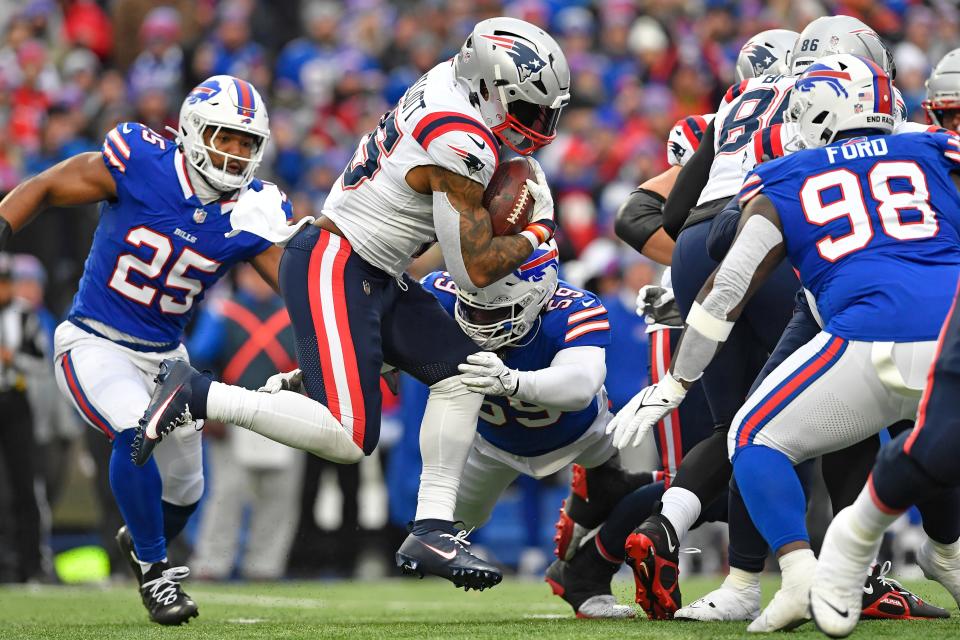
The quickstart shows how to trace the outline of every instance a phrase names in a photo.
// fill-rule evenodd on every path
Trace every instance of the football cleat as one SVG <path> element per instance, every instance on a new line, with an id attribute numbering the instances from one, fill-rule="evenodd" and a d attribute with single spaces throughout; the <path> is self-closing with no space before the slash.
<path id="1" fill-rule="evenodd" d="M 177 427 L 193 421 L 188 404 L 191 397 L 190 378 L 199 373 L 183 359 L 166 359 L 161 364 L 155 380 L 156 385 L 147 408 L 139 423 L 133 445 L 133 462 L 140 467 L 150 458 L 153 450 L 165 435 Z"/>
<path id="2" fill-rule="evenodd" d="M 598 553 L 594 544 L 588 543 L 576 553 L 571 561 L 556 560 L 547 568 L 545 580 L 550 586 L 554 595 L 559 596 L 573 608 L 577 618 L 604 618 L 619 619 L 636 617 L 632 606 L 618 604 L 611 591 L 612 576 L 618 571 L 619 565 L 604 560 Z"/>
<path id="3" fill-rule="evenodd" d="M 866 619 L 897 619 L 906 620 L 950 617 L 949 611 L 925 602 L 918 596 L 908 590 L 895 580 L 887 577 L 892 564 L 887 561 L 882 564 L 876 564 L 867 579 L 863 589 L 861 618 Z"/>
<path id="4" fill-rule="evenodd" d="M 747 631 L 751 633 L 764 633 L 778 631 L 789 631 L 804 624 L 810 620 L 810 589 L 812 582 L 812 573 L 810 573 L 810 580 L 795 588 L 781 588 L 775 594 L 773 598 L 756 619 L 748 625 Z"/>
<path id="5" fill-rule="evenodd" d="M 603 464 L 595 468 L 587 469 L 578 464 L 572 465 L 571 492 L 561 505 L 560 515 L 555 527 L 557 533 L 554 537 L 555 547 L 554 553 L 560 559 L 569 561 L 585 538 L 605 521 L 616 504 L 625 496 L 652 481 L 652 476 L 649 472 L 633 473 L 624 471 L 619 465 L 619 458 L 615 456 Z"/>
<path id="6" fill-rule="evenodd" d="M 675 613 L 681 606 L 681 595 L 678 578 L 679 541 L 672 525 L 666 518 L 659 514 L 654 514 L 647 518 L 627 539 L 625 545 L 626 561 L 633 571 L 636 587 L 636 601 L 643 609 L 651 620 L 673 619 Z"/>
<path id="7" fill-rule="evenodd" d="M 502 573 L 498 568 L 474 555 L 466 548 L 471 544 L 465 539 L 469 532 L 463 529 L 454 535 L 440 530 L 434 530 L 419 535 L 412 533 L 407 537 L 397 552 L 395 558 L 397 566 L 406 574 L 419 576 L 432 575 L 439 576 L 452 582 L 457 588 L 482 590 L 496 586 L 502 579 Z"/>
<path id="8" fill-rule="evenodd" d="M 117 532 L 115 539 L 123 557 L 127 560 L 130 567 L 139 585 L 143 584 L 143 576 L 141 566 L 138 561 L 133 543 L 132 538 L 125 524 Z"/>
<path id="9" fill-rule="evenodd" d="M 705 621 L 752 621 L 758 617 L 760 613 L 761 593 L 758 584 L 755 588 L 739 589 L 728 584 L 729 580 L 725 580 L 721 587 L 712 591 L 706 595 L 679 609 L 674 615 L 674 619 Z"/>
<path id="10" fill-rule="evenodd" d="M 170 568 L 167 562 L 157 562 L 151 568 L 143 577 L 143 582 L 140 587 L 142 600 L 152 620 L 162 625 L 180 625 L 199 615 L 197 605 L 182 589 L 180 582 L 189 576 L 189 569 L 183 566 Z"/>
<path id="11" fill-rule="evenodd" d="M 940 554 L 928 539 L 921 546 L 917 558 L 917 562 L 926 578 L 938 582 L 946 589 L 960 606 L 960 556 L 946 557 Z"/>

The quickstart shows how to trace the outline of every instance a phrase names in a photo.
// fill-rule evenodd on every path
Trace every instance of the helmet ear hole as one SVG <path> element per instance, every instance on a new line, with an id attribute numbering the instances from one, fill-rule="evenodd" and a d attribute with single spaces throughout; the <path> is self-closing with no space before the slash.
<path id="1" fill-rule="evenodd" d="M 811 120 L 815 124 L 822 124 L 830 113 L 826 111 L 822 111 Z"/>
<path id="2" fill-rule="evenodd" d="M 480 84 L 480 93 L 484 100 L 489 100 L 490 95 L 485 80 L 481 79 Z"/>

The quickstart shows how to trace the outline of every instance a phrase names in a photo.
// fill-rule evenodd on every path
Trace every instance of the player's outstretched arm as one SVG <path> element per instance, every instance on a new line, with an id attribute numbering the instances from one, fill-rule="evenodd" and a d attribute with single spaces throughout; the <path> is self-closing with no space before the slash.
<path id="1" fill-rule="evenodd" d="M 663 230 L 663 206 L 672 189 L 681 170 L 681 166 L 673 166 L 662 173 L 647 180 L 633 191 L 617 212 L 614 229 L 617 236 L 645 256 L 663 265 L 671 265 L 674 240 Z"/>
<path id="2" fill-rule="evenodd" d="M 494 237 L 489 214 L 482 204 L 484 188 L 480 183 L 437 166 L 428 166 L 429 186 L 434 195 L 434 217 L 436 231 L 446 265 L 458 286 L 468 290 L 474 290 L 485 287 L 502 278 L 520 266 L 531 254 L 534 247 L 524 235 Z"/>
<path id="3" fill-rule="evenodd" d="M 279 282 L 279 266 L 283 253 L 283 249 L 277 245 L 273 245 L 268 249 L 254 257 L 249 262 L 259 274 L 261 278 L 273 288 L 275 292 L 280 293 Z"/>
<path id="4" fill-rule="evenodd" d="M 12 190 L 0 203 L 0 250 L 11 234 L 18 231 L 43 209 L 53 206 L 77 206 L 115 198 L 117 194 L 116 185 L 99 152 L 88 152 L 72 157 L 25 181 Z"/>

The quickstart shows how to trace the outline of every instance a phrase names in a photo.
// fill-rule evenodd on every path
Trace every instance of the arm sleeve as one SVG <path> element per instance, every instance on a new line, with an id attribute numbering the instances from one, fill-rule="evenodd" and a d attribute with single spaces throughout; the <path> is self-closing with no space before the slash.
<path id="1" fill-rule="evenodd" d="M 699 196 L 707 182 L 714 157 L 714 121 L 710 122 L 705 132 L 700 146 L 683 168 L 677 178 L 676 184 L 670 195 L 665 202 L 663 212 L 663 228 L 671 238 L 676 239 L 691 210 L 697 203 Z"/>
<path id="2" fill-rule="evenodd" d="M 653 234 L 662 227 L 662 208 L 665 201 L 662 195 L 653 191 L 637 187 L 617 211 L 614 228 L 616 235 L 637 251 L 642 252 L 644 246 Z"/>
<path id="3" fill-rule="evenodd" d="M 208 308 L 203 308 L 198 316 L 195 328 L 188 342 L 188 352 L 191 356 L 191 360 L 197 365 L 208 367 L 215 367 L 223 349 L 224 339 L 224 321 L 222 315 Z"/>
<path id="4" fill-rule="evenodd" d="M 545 408 L 566 411 L 579 411 L 589 406 L 602 386 L 606 375 L 605 349 L 595 346 L 582 346 L 563 349 L 556 354 L 548 367 L 535 371 L 518 371 L 518 389 L 514 397 Z"/>
<path id="5" fill-rule="evenodd" d="M 469 292 L 475 292 L 479 289 L 470 278 L 463 258 L 460 241 L 460 229 L 459 225 L 460 213 L 452 206 L 445 192 L 433 192 L 433 215 L 435 232 L 440 246 L 446 269 L 452 277 L 458 287 Z"/>

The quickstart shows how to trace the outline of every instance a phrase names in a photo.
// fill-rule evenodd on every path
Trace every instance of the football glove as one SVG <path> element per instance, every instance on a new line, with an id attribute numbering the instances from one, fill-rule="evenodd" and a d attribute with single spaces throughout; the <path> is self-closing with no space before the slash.
<path id="1" fill-rule="evenodd" d="M 283 372 L 272 375 L 258 391 L 274 394 L 284 390 L 298 392 L 302 391 L 303 375 L 301 369 L 295 369 L 288 372 Z"/>
<path id="2" fill-rule="evenodd" d="M 556 223 L 554 219 L 554 204 L 551 192 L 540 164 L 534 158 L 528 158 L 536 177 L 536 181 L 528 179 L 526 183 L 527 188 L 534 201 L 533 209 L 530 215 L 528 224 L 523 231 L 534 235 L 531 239 L 535 248 L 550 240 L 556 230 Z"/>
<path id="3" fill-rule="evenodd" d="M 467 357 L 467 363 L 458 365 L 459 371 L 465 375 L 462 380 L 469 390 L 483 395 L 502 396 L 513 396 L 518 388 L 518 379 L 517 372 L 507 367 L 495 353 L 489 352 L 478 352 Z"/>
<path id="4" fill-rule="evenodd" d="M 643 317 L 648 325 L 658 324 L 674 328 L 681 328 L 683 324 L 678 305 L 675 300 L 673 289 L 654 285 L 646 285 L 639 290 L 637 301 L 637 314 Z"/>
<path id="5" fill-rule="evenodd" d="M 628 446 L 638 446 L 653 426 L 680 405 L 686 394 L 686 390 L 670 373 L 659 382 L 643 389 L 630 400 L 615 416 L 606 427 L 606 434 L 613 434 L 613 445 L 622 450 Z"/>

